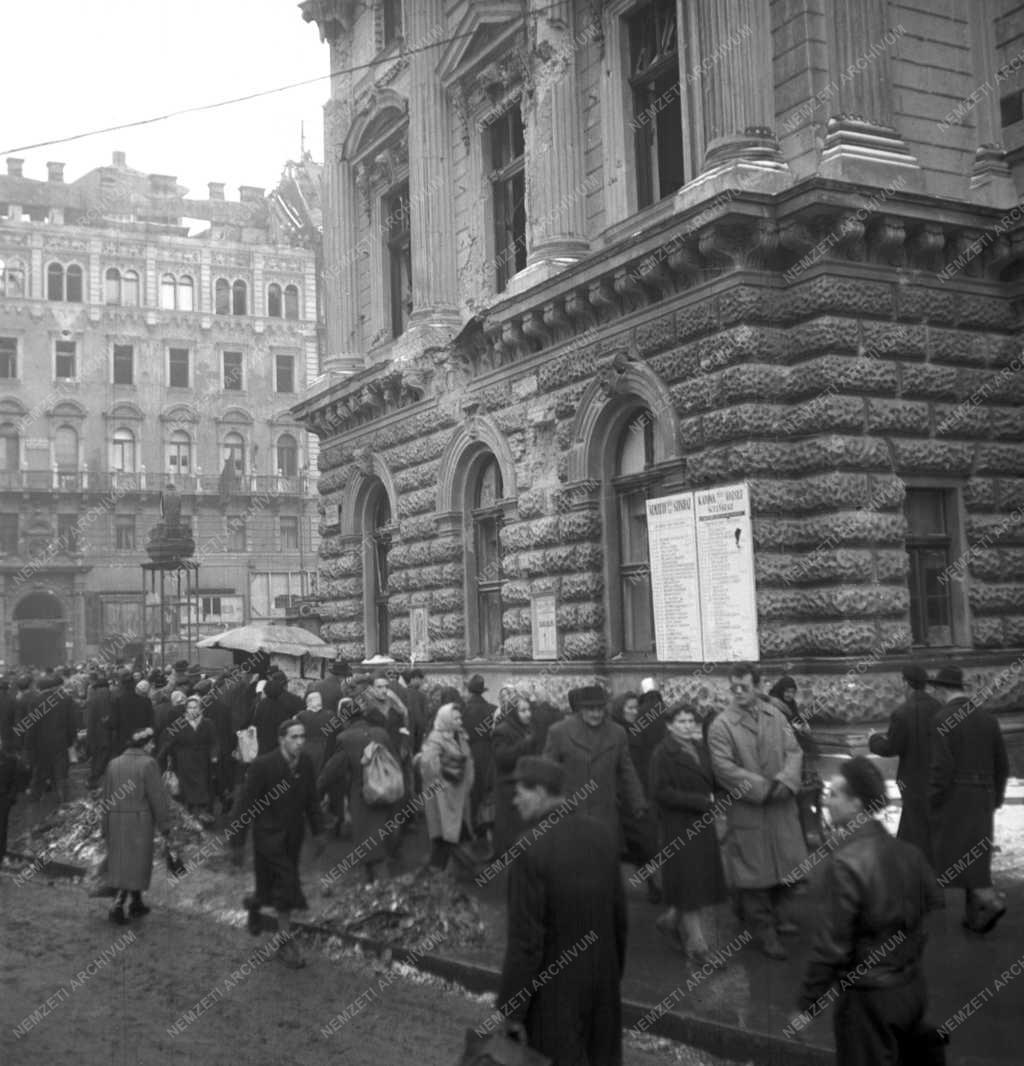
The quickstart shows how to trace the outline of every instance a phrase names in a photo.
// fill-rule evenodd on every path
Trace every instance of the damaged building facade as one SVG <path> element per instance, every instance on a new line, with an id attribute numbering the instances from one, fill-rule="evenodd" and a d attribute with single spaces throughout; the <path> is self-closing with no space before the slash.
<path id="1" fill-rule="evenodd" d="M 722 703 L 726 663 L 659 654 L 646 505 L 653 499 L 742 484 L 750 491 L 758 657 L 771 677 L 794 675 L 805 707 L 826 721 L 851 722 L 884 714 L 901 695 L 900 668 L 909 660 L 962 665 L 976 689 L 996 697 L 1020 690 L 1024 624 L 1024 363 L 1019 342 L 1024 162 L 1022 47 L 1001 1 L 941 0 L 925 11 L 885 0 L 633 0 L 458 3 L 397 3 L 306 0 L 301 11 L 329 45 L 333 92 L 325 111 L 325 372 L 293 411 L 320 440 L 322 634 L 351 659 L 380 654 L 423 663 L 433 677 L 534 681 L 560 700 L 569 687 L 598 677 L 620 692 L 653 675 L 668 696 Z"/>

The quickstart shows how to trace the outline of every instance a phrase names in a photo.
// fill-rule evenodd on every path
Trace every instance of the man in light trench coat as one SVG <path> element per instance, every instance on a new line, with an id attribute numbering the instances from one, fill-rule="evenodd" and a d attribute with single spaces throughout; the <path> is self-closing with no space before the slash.
<path id="1" fill-rule="evenodd" d="M 733 706 L 718 716 L 709 727 L 708 741 L 716 783 L 730 794 L 727 810 L 728 831 L 723 844 L 723 855 L 737 894 L 741 913 L 763 954 L 780 961 L 788 956 L 777 935 L 798 933 L 796 925 L 785 918 L 782 908 L 790 887 L 798 878 L 807 853 L 801 829 L 796 799 L 801 783 L 802 754 L 794 734 L 783 714 L 760 696 L 760 671 L 748 662 L 735 664 L 730 679 Z"/>

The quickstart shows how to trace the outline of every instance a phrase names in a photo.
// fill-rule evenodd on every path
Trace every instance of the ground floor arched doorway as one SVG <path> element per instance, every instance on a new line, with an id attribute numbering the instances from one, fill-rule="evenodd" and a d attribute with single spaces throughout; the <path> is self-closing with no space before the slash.
<path id="1" fill-rule="evenodd" d="M 14 609 L 13 618 L 18 634 L 18 661 L 20 666 L 53 667 L 63 665 L 66 659 L 65 644 L 67 625 L 62 604 L 56 595 L 48 591 L 37 591 L 23 598 Z"/>

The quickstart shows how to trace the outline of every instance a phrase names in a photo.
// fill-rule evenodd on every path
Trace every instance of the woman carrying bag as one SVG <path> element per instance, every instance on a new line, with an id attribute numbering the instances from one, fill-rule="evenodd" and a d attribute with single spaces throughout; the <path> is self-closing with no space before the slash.
<path id="1" fill-rule="evenodd" d="M 417 759 L 423 778 L 427 827 L 432 846 L 429 867 L 439 871 L 444 870 L 452 854 L 467 869 L 473 870 L 473 861 L 460 847 L 461 839 L 472 839 L 469 798 L 474 778 L 474 767 L 467 735 L 463 727 L 461 710 L 454 703 L 446 703 L 439 708 L 433 726 Z"/>

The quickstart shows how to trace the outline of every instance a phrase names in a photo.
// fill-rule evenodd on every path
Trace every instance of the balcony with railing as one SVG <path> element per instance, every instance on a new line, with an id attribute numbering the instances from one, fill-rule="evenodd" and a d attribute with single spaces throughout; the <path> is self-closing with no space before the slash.
<path id="1" fill-rule="evenodd" d="M 64 470 L 55 468 L 48 470 L 0 470 L 0 491 L 75 492 L 160 493 L 171 483 L 183 495 L 271 495 L 309 496 L 315 489 L 315 484 L 307 473 L 291 476 L 279 475 L 239 475 L 226 482 L 219 476 L 204 476 L 163 473 L 110 471 Z"/>

